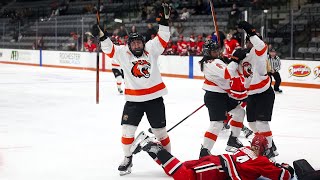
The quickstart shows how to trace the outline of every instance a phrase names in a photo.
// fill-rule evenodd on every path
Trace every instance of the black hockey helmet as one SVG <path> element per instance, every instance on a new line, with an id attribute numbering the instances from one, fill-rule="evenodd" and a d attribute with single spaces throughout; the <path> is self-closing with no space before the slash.
<path id="1" fill-rule="evenodd" d="M 143 36 L 138 33 L 134 32 L 136 33 L 133 33 L 129 34 L 128 40 L 127 44 L 128 42 L 128 45 L 129 49 L 134 56 L 138 57 L 142 56 L 145 46 L 145 41 L 143 37 Z M 141 40 L 143 44 L 143 48 L 139 48 L 139 49 L 132 50 L 131 46 L 131 42 L 135 41 L 136 40 Z"/>
<path id="2" fill-rule="evenodd" d="M 211 51 L 220 51 L 220 47 L 217 42 L 210 39 L 211 40 L 206 40 L 203 46 L 203 54 L 204 56 L 208 56 L 211 57 Z"/>

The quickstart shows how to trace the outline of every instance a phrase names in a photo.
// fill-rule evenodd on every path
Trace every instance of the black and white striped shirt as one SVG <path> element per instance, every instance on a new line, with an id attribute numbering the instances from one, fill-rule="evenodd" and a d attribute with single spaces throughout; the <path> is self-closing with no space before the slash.
<path id="1" fill-rule="evenodd" d="M 281 65 L 280 58 L 277 56 L 276 55 L 273 59 L 269 54 L 268 56 L 268 60 L 271 67 L 271 71 L 272 70 L 276 72 L 277 72 L 281 69 Z"/>

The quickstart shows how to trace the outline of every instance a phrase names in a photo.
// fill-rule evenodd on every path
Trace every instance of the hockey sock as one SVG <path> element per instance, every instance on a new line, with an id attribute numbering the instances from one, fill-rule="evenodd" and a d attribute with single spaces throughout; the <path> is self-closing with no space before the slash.
<path id="1" fill-rule="evenodd" d="M 157 155 L 159 160 L 161 163 L 166 173 L 171 176 L 177 171 L 182 164 L 180 161 L 167 151 L 168 150 L 162 149 L 164 150 L 160 150 Z"/>
<path id="2" fill-rule="evenodd" d="M 122 125 L 122 145 L 124 153 L 124 155 L 128 157 L 132 155 L 132 152 L 131 154 L 130 149 L 134 140 L 135 130 L 136 132 L 137 126 L 129 125 Z"/>
<path id="3" fill-rule="evenodd" d="M 255 134 L 258 133 L 258 130 L 256 126 L 256 122 L 248 122 L 250 128 Z"/>
<path id="4" fill-rule="evenodd" d="M 233 109 L 229 112 L 232 116 L 230 123 L 232 134 L 233 137 L 239 137 L 241 130 L 243 126 L 243 122 L 245 114 L 245 110 L 239 105 L 237 107 Z"/>
<path id="5" fill-rule="evenodd" d="M 266 138 L 268 142 L 268 148 L 271 148 L 272 146 L 272 132 L 270 128 L 270 126 L 268 122 L 269 121 L 256 121 L 256 126 L 258 130 L 259 134 L 260 134 L 266 137 Z"/>
<path id="6" fill-rule="evenodd" d="M 210 121 L 210 125 L 204 136 L 203 147 L 208 149 L 210 151 L 213 147 L 213 146 L 216 141 L 219 134 L 223 127 L 223 120 L 219 121 Z"/>
<path id="7" fill-rule="evenodd" d="M 122 82 L 122 77 L 121 76 L 117 76 L 116 78 L 117 88 L 121 88 Z"/>
<path id="8" fill-rule="evenodd" d="M 152 131 L 157 139 L 158 139 L 164 148 L 165 149 L 169 152 L 171 152 L 171 145 L 169 136 L 168 136 L 166 128 L 165 127 L 163 128 L 152 128 Z"/>
<path id="9" fill-rule="evenodd" d="M 227 119 L 225 120 L 224 121 L 225 124 L 228 124 L 232 117 L 228 112 L 227 114 Z"/>

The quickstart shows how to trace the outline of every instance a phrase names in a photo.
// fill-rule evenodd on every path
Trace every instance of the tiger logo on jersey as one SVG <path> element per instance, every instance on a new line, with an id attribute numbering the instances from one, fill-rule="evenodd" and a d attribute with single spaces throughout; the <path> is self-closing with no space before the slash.
<path id="1" fill-rule="evenodd" d="M 144 60 L 139 60 L 131 63 L 133 63 L 133 66 L 131 70 L 132 75 L 139 78 L 143 77 L 148 78 L 150 77 L 149 69 L 151 68 L 151 64 L 148 61 Z"/>
<path id="2" fill-rule="evenodd" d="M 252 66 L 249 62 L 245 62 L 242 64 L 243 70 L 243 74 L 245 78 L 247 78 L 251 76 L 252 76 L 253 72 L 252 71 Z"/>

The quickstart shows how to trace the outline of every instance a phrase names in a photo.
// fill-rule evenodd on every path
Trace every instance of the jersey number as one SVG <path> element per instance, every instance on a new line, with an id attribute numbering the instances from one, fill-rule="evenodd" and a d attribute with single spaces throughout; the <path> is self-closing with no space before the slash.
<path id="1" fill-rule="evenodd" d="M 246 155 L 243 156 L 240 156 L 236 158 L 236 162 L 243 163 L 249 160 L 251 158 Z"/>

